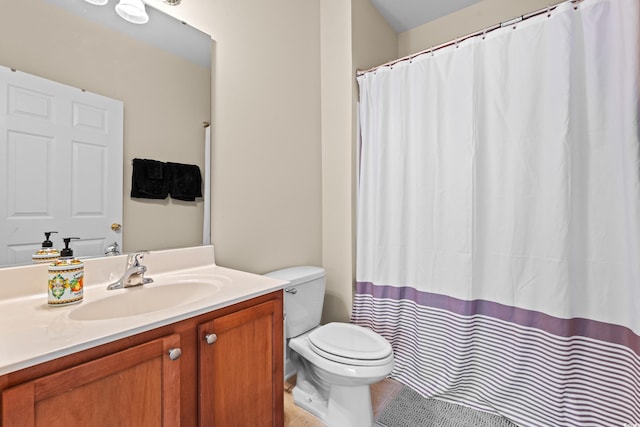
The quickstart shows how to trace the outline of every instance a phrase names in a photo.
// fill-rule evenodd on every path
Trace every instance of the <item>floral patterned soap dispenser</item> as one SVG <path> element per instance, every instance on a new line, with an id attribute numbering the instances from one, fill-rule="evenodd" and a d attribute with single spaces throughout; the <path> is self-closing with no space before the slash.
<path id="1" fill-rule="evenodd" d="M 55 231 L 49 231 L 44 233 L 45 239 L 42 243 L 42 247 L 36 253 L 32 255 L 32 261 L 35 263 L 49 263 L 58 259 L 60 255 L 60 253 L 57 249 L 53 248 L 53 244 L 49 237 L 53 233 L 58 233 Z"/>
<path id="2" fill-rule="evenodd" d="M 83 297 L 84 265 L 81 261 L 73 257 L 73 251 L 69 247 L 70 240 L 80 238 L 74 237 L 64 238 L 65 248 L 60 251 L 60 258 L 49 265 L 48 273 L 48 304 L 51 306 L 60 306 L 82 302 Z"/>

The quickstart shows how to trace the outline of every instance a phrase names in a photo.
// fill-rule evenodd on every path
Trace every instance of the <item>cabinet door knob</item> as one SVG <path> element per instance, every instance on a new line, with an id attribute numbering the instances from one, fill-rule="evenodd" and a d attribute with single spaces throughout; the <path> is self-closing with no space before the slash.
<path id="1" fill-rule="evenodd" d="M 216 342 L 218 337 L 217 336 L 216 334 L 212 333 L 213 334 L 209 334 L 205 335 L 205 339 L 207 343 L 208 344 L 210 345 L 215 343 Z"/>
<path id="2" fill-rule="evenodd" d="M 172 360 L 177 360 L 182 354 L 182 352 L 180 348 L 173 348 L 169 350 L 169 358 Z"/>

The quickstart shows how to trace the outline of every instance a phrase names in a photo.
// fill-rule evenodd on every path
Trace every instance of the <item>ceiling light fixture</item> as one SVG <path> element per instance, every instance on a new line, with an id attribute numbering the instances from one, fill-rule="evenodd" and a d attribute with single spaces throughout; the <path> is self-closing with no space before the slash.
<path id="1" fill-rule="evenodd" d="M 119 16 L 128 21 L 137 24 L 144 24 L 149 21 L 149 17 L 146 11 L 144 2 L 141 0 L 120 0 L 118 4 L 115 8 L 116 11 Z"/>
<path id="2" fill-rule="evenodd" d="M 108 0 L 84 0 L 88 3 L 90 3 L 92 4 L 101 6 L 107 4 Z"/>

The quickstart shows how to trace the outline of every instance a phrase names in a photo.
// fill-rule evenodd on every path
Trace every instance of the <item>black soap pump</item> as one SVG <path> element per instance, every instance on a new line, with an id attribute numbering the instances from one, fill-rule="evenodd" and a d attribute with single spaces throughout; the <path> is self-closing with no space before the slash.
<path id="1" fill-rule="evenodd" d="M 60 257 L 63 258 L 73 258 L 73 251 L 69 246 L 71 240 L 78 240 L 81 238 L 77 237 L 64 237 L 63 240 L 65 246 L 60 252 Z"/>
<path id="2" fill-rule="evenodd" d="M 80 239 L 77 237 L 67 237 L 63 239 L 65 247 L 60 252 L 60 258 L 56 261 L 50 264 L 48 271 L 49 275 L 48 282 L 48 304 L 51 306 L 58 306 L 71 304 L 81 302 L 83 298 L 84 266 L 83 262 L 73 257 L 73 251 L 69 246 L 71 240 Z"/>
<path id="3" fill-rule="evenodd" d="M 50 235 L 53 233 L 58 233 L 55 231 L 48 231 L 44 233 L 45 239 L 42 243 L 41 249 L 39 249 L 36 253 L 32 255 L 32 261 L 35 263 L 48 263 L 59 259 L 60 253 L 57 249 L 53 248 L 53 243 L 50 239 Z"/>

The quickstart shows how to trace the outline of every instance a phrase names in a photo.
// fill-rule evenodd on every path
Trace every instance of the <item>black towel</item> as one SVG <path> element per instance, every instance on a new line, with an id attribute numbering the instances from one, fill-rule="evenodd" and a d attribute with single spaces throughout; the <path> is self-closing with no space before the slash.
<path id="1" fill-rule="evenodd" d="M 165 199 L 169 193 L 169 181 L 165 163 L 158 161 L 146 159 L 139 159 L 137 158 L 132 161 L 133 167 L 132 180 L 131 197 L 139 198 L 160 199 Z"/>
<path id="2" fill-rule="evenodd" d="M 169 193 L 172 198 L 185 201 L 195 201 L 196 197 L 202 197 L 202 182 L 200 170 L 197 165 L 182 164 L 169 162 L 167 164 L 167 172 L 169 176 Z"/>

